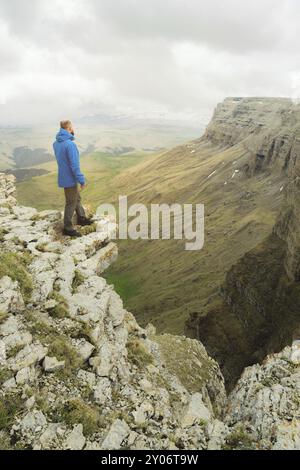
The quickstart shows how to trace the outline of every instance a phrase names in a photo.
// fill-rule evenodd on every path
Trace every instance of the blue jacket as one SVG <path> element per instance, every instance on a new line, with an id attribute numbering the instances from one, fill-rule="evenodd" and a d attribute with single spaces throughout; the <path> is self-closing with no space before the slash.
<path id="1" fill-rule="evenodd" d="M 59 133 L 57 134 L 55 143 L 53 145 L 55 155 L 58 165 L 58 183 L 59 187 L 64 188 L 68 188 L 76 186 L 77 184 L 84 185 L 85 183 L 85 178 L 80 169 L 79 151 L 74 141 L 75 137 L 64 129 L 60 129 Z"/>

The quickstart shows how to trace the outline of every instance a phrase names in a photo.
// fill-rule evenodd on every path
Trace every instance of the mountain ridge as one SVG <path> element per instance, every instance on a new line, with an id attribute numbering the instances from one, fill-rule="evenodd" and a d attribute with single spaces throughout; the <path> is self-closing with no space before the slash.
<path id="1" fill-rule="evenodd" d="M 238 376 L 245 365 L 260 361 L 269 353 L 279 351 L 292 340 L 295 332 L 299 327 L 297 312 L 299 301 L 297 281 L 298 277 L 299 261 L 298 249 L 299 245 L 297 227 L 299 218 L 298 205 L 298 166 L 300 123 L 300 107 L 289 100 L 270 99 L 266 102 L 273 108 L 271 113 L 267 105 L 260 114 L 264 121 L 264 125 L 253 125 L 249 105 L 256 109 L 257 101 L 245 100 L 234 102 L 228 100 L 218 108 L 215 115 L 216 121 L 212 121 L 204 138 L 217 139 L 219 135 L 224 139 L 225 129 L 235 135 L 235 129 L 232 130 L 230 118 L 223 117 L 230 106 L 230 114 L 239 116 L 236 126 L 238 130 L 238 139 L 250 151 L 246 165 L 242 169 L 245 178 L 252 178 L 257 175 L 276 174 L 282 177 L 282 185 L 281 190 L 284 197 L 279 214 L 270 234 L 255 247 L 243 256 L 228 271 L 217 300 L 204 317 L 194 315 L 187 323 L 187 331 L 192 337 L 193 323 L 198 323 L 196 336 L 203 341 L 211 355 L 217 359 L 229 384 Z M 223 338 L 221 342 L 215 342 L 216 335 Z M 220 112 L 222 119 L 217 119 Z M 228 145 L 235 145 L 233 141 Z"/>

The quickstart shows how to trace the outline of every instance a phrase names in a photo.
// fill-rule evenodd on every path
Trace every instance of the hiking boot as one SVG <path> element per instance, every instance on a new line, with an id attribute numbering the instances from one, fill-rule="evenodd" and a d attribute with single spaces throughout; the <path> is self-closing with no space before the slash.
<path id="1" fill-rule="evenodd" d="M 90 219 L 86 218 L 78 218 L 77 224 L 81 226 L 89 226 L 93 225 L 93 223 Z"/>
<path id="2" fill-rule="evenodd" d="M 64 229 L 63 232 L 64 235 L 67 236 L 74 238 L 78 238 L 82 237 L 82 234 L 79 232 L 75 230 L 68 230 Z"/>

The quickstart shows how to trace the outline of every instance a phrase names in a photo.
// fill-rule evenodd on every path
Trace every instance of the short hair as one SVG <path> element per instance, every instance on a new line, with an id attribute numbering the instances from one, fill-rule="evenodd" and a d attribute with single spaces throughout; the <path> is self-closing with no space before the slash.
<path id="1" fill-rule="evenodd" d="M 66 130 L 67 129 L 71 127 L 72 127 L 72 122 L 69 120 L 64 120 L 60 122 L 60 126 L 61 128 Z"/>

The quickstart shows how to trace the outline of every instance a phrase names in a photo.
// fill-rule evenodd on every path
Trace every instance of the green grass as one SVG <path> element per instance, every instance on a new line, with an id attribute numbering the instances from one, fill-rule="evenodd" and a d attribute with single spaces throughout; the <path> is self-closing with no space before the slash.
<path id="1" fill-rule="evenodd" d="M 168 334 L 155 336 L 151 339 L 159 344 L 162 355 L 168 370 L 176 375 L 187 390 L 191 393 L 195 393 L 201 391 L 210 378 L 213 379 L 215 372 L 215 364 L 207 355 L 205 351 L 201 351 L 197 343 L 183 337 L 169 335 Z"/>
<path id="2" fill-rule="evenodd" d="M 80 286 L 84 283 L 85 279 L 85 278 L 81 273 L 79 270 L 75 270 L 75 274 L 73 279 L 72 286 L 73 293 L 75 293 Z"/>
<path id="3" fill-rule="evenodd" d="M 65 338 L 61 337 L 55 337 L 55 334 L 53 334 L 53 338 L 50 337 L 52 340 L 49 345 L 48 352 L 48 357 L 56 357 L 60 361 L 65 361 L 65 367 L 63 371 L 63 375 L 71 375 L 73 371 L 80 367 L 82 365 L 82 361 L 80 357 L 74 348 L 69 344 Z"/>
<path id="4" fill-rule="evenodd" d="M 4 383 L 11 378 L 12 378 L 13 374 L 10 370 L 5 368 L 1 368 L 0 371 L 0 386 L 4 385 L 2 384 Z"/>
<path id="5" fill-rule="evenodd" d="M 72 399 L 57 408 L 56 413 L 58 418 L 63 421 L 69 426 L 72 427 L 77 424 L 83 424 L 83 432 L 86 437 L 98 431 L 100 426 L 100 414 L 97 408 L 84 403 L 81 399 L 77 398 L 76 399 Z"/>
<path id="6" fill-rule="evenodd" d="M 3 242 L 4 240 L 5 235 L 8 233 L 7 230 L 0 228 L 0 242 Z"/>
<path id="7" fill-rule="evenodd" d="M 81 227 L 80 231 L 82 235 L 88 235 L 97 231 L 97 224 L 95 223 L 89 226 L 85 226 Z"/>
<path id="8" fill-rule="evenodd" d="M 115 273 L 108 272 L 103 274 L 108 283 L 114 285 L 116 291 L 120 296 L 124 302 L 128 301 L 129 299 L 133 298 L 137 295 L 139 291 L 138 286 L 138 280 L 126 273 Z"/>
<path id="9" fill-rule="evenodd" d="M 13 450 L 13 448 L 11 444 L 9 435 L 3 431 L 1 431 L 0 434 L 0 451 L 6 451 Z"/>
<path id="10" fill-rule="evenodd" d="M 23 402 L 20 396 L 15 394 L 11 394 L 4 397 L 0 398 L 0 431 L 9 430 L 17 414 L 22 410 L 23 406 Z"/>
<path id="11" fill-rule="evenodd" d="M 25 301 L 29 301 L 33 288 L 32 279 L 26 268 L 27 268 L 30 258 L 27 254 L 20 254 L 9 252 L 0 253 L 0 279 L 5 276 L 9 276 L 13 281 L 18 281 L 20 289 Z"/>
<path id="12" fill-rule="evenodd" d="M 144 367 L 153 363 L 153 357 L 148 351 L 142 341 L 138 339 L 131 339 L 127 344 L 128 357 L 129 361 L 140 368 L 144 368 Z"/>
<path id="13" fill-rule="evenodd" d="M 56 301 L 57 305 L 49 311 L 50 316 L 54 318 L 60 319 L 67 318 L 69 315 L 69 307 L 67 301 L 58 293 L 54 291 L 51 293 L 50 298 Z"/>
<path id="14" fill-rule="evenodd" d="M 223 450 L 255 450 L 255 445 L 253 437 L 246 431 L 245 431 L 241 425 L 234 430 L 227 436 L 225 445 L 223 446 Z"/>
<path id="15" fill-rule="evenodd" d="M 7 353 L 7 357 L 8 359 L 11 358 L 15 357 L 24 347 L 24 345 L 18 345 L 13 348 Z"/>
<path id="16" fill-rule="evenodd" d="M 0 325 L 6 321 L 9 315 L 7 314 L 9 313 L 5 313 L 0 311 Z"/>
<path id="17" fill-rule="evenodd" d="M 113 179 L 119 175 L 125 170 L 135 165 L 140 162 L 151 158 L 148 154 L 141 152 L 118 156 L 102 153 L 95 153 L 82 158 L 82 170 L 86 175 L 88 184 L 86 190 L 82 193 L 83 203 L 87 203 L 94 208 L 104 202 L 110 203 L 114 201 L 117 187 L 112 183 Z M 31 180 L 17 184 L 17 196 L 19 201 L 26 206 L 35 207 L 39 210 L 54 209 L 61 209 L 64 205 L 64 195 L 62 190 L 57 187 L 57 173 L 56 162 L 40 165 L 51 172 L 46 176 L 36 177 Z"/>

